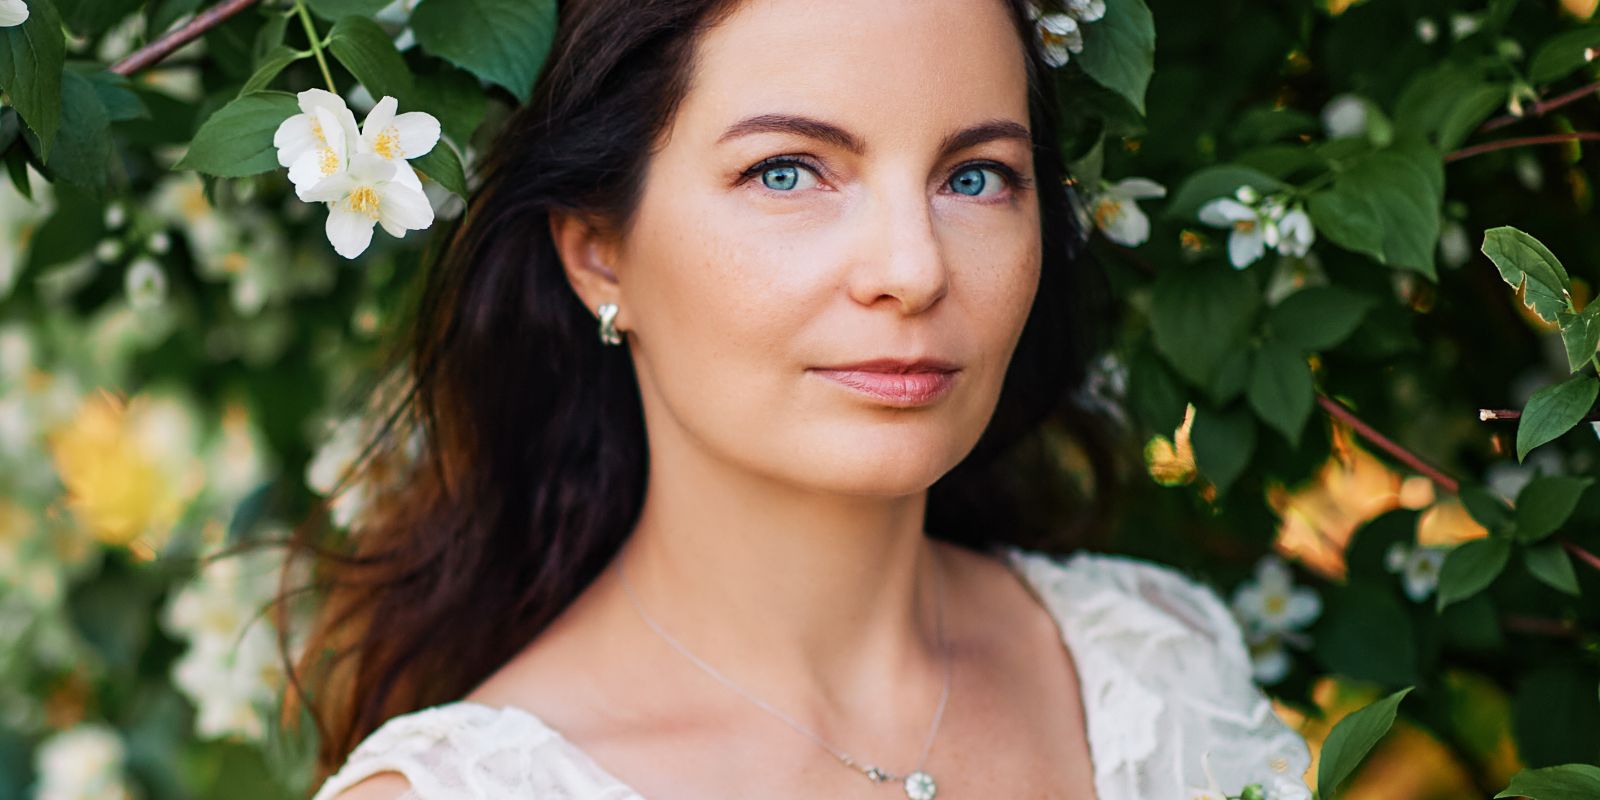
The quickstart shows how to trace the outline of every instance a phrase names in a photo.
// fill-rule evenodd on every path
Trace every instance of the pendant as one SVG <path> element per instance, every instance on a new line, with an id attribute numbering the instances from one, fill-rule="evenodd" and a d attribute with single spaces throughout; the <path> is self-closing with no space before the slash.
<path id="1" fill-rule="evenodd" d="M 903 786 L 906 796 L 911 800 L 933 800 L 936 795 L 936 785 L 932 776 L 925 772 L 919 770 L 908 775 L 905 780 Z"/>

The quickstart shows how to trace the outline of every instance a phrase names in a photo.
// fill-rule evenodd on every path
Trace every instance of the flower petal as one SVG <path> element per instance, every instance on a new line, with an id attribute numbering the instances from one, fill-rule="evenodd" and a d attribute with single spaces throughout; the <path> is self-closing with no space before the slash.
<path id="1" fill-rule="evenodd" d="M 344 208 L 344 202 L 331 204 L 325 227 L 327 237 L 337 253 L 349 260 L 358 256 L 369 246 L 373 233 L 374 218 Z"/>
<path id="2" fill-rule="evenodd" d="M 295 114 L 284 120 L 274 132 L 273 143 L 277 151 L 278 162 L 281 166 L 290 167 L 306 152 L 314 151 L 320 143 L 315 133 L 312 117 L 306 114 Z M 0 0 L 1 4 L 7 0 Z"/>
<path id="3" fill-rule="evenodd" d="M 379 221 L 390 234 L 397 237 L 403 236 L 406 230 L 422 229 L 431 225 L 434 220 L 434 213 L 432 207 L 424 193 L 393 182 L 383 187 L 382 197 L 379 206 Z"/>
<path id="4" fill-rule="evenodd" d="M 1255 220 L 1257 216 L 1255 210 L 1230 197 L 1219 197 L 1204 204 L 1199 210 L 1199 218 L 1201 222 L 1216 227 L 1232 227 L 1233 223 L 1238 221 Z"/>
<path id="5" fill-rule="evenodd" d="M 1149 199 L 1165 197 L 1167 191 L 1164 186 L 1150 179 L 1138 177 L 1134 177 L 1121 180 L 1111 185 L 1108 191 L 1129 199 Z"/>
<path id="6" fill-rule="evenodd" d="M 20 25 L 29 18 L 29 10 L 25 3 L 20 0 L 0 0 L 0 27 L 7 27 Z"/>
<path id="7" fill-rule="evenodd" d="M 394 118 L 393 125 L 399 137 L 400 147 L 406 159 L 416 158 L 431 151 L 440 138 L 441 127 L 439 121 L 429 113 L 414 111 L 400 114 Z"/>
<path id="8" fill-rule="evenodd" d="M 1244 268 L 1259 259 L 1264 254 L 1265 243 L 1259 228 L 1248 232 L 1235 231 L 1229 238 L 1229 251 L 1230 263 L 1236 268 Z"/>

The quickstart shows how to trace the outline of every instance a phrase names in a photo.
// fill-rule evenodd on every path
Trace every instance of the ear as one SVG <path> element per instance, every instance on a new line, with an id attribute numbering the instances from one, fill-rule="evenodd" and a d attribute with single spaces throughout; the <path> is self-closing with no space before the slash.
<path id="1" fill-rule="evenodd" d="M 620 282 L 614 266 L 618 248 L 614 239 L 604 226 L 587 216 L 576 212 L 553 210 L 548 215 L 552 241 L 560 257 L 567 280 L 586 307 L 593 313 L 602 303 L 616 303 L 622 305 Z M 620 311 L 614 327 L 620 332 L 625 329 L 622 323 L 626 311 Z"/>

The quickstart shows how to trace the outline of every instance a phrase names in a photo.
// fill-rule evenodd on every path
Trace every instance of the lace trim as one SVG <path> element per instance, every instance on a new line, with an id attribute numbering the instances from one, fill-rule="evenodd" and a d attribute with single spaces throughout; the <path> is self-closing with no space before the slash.
<path id="1" fill-rule="evenodd" d="M 1310 796 L 1301 777 L 1311 761 L 1307 744 L 1275 715 L 1268 700 L 1255 685 L 1239 628 L 1219 598 L 1210 590 L 1166 568 L 1127 558 L 1082 553 L 1065 558 L 1005 545 L 997 549 L 1056 619 L 1078 672 L 1098 800 L 1180 797 L 1215 784 L 1230 794 L 1255 781 L 1275 788 L 1281 797 Z M 644 800 L 643 796 L 600 767 L 591 757 L 529 711 L 458 701 L 395 716 L 369 735 L 311 799 L 327 800 L 377 772 L 398 771 L 412 784 L 403 800 L 493 800 L 534 797 L 544 800 Z"/>
<path id="2" fill-rule="evenodd" d="M 1130 800 L 1149 797 L 1188 797 L 1191 790 L 1208 788 L 1213 777 L 1219 787 L 1230 794 L 1253 782 L 1276 787 L 1287 798 L 1302 792 L 1311 754 L 1303 739 L 1277 717 L 1268 699 L 1253 683 L 1248 655 L 1238 625 L 1219 598 L 1210 590 L 1167 568 L 1124 557 L 1080 553 L 1064 559 L 1039 552 L 1007 547 L 1002 549 L 1016 568 L 1040 589 L 1049 609 L 1059 622 L 1078 668 L 1099 800 Z"/>

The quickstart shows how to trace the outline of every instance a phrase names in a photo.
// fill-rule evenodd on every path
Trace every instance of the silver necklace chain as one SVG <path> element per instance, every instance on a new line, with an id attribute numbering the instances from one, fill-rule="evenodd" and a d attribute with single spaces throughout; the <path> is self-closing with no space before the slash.
<path id="1" fill-rule="evenodd" d="M 943 618 L 943 580 L 937 557 L 933 558 L 936 588 L 936 623 L 944 667 L 943 688 L 934 717 L 915 768 L 908 774 L 894 774 L 869 764 L 863 764 L 829 744 L 816 734 L 781 711 L 751 694 L 695 655 L 662 628 L 641 606 L 627 578 L 625 569 L 619 561 L 619 577 L 632 605 L 646 624 L 659 636 L 700 668 L 759 707 L 776 716 L 817 744 L 847 766 L 860 771 L 876 783 L 888 780 L 906 781 L 908 796 L 913 793 L 912 780 L 916 776 L 922 787 L 914 796 L 933 797 L 933 781 L 922 770 L 939 726 L 948 700 L 951 682 L 951 653 L 945 638 Z"/>

